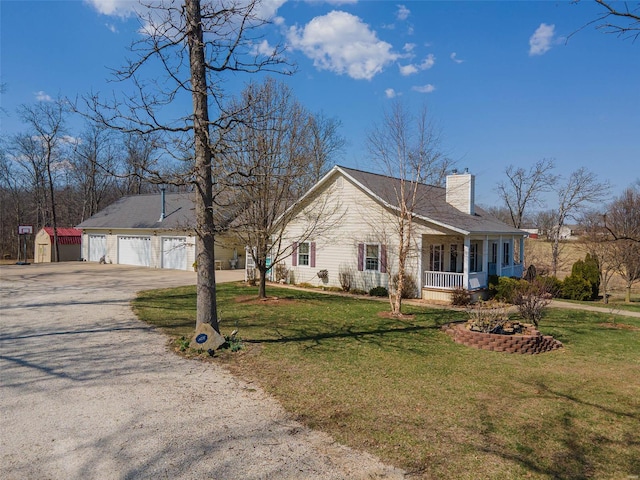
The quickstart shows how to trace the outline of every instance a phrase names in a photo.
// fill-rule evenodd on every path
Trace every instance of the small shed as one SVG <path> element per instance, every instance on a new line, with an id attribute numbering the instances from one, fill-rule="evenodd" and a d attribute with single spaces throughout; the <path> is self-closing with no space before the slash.
<path id="1" fill-rule="evenodd" d="M 82 232 L 78 229 L 69 227 L 65 228 L 58 227 L 57 232 L 60 261 L 77 261 L 81 259 L 81 248 Z M 34 259 L 34 263 L 44 263 L 53 262 L 55 258 L 54 247 L 54 231 L 53 227 L 43 227 L 37 234 L 35 238 Z"/>

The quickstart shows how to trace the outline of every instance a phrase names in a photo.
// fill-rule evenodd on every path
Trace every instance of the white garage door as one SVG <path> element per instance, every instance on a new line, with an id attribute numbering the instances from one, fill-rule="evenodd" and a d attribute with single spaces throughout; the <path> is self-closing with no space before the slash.
<path id="1" fill-rule="evenodd" d="M 149 266 L 151 257 L 151 237 L 133 236 L 124 236 L 122 237 L 118 237 L 118 263 L 128 265 Z"/>
<path id="2" fill-rule="evenodd" d="M 88 261 L 100 261 L 101 257 L 106 256 L 106 235 L 88 235 L 89 253 Z"/>
<path id="3" fill-rule="evenodd" d="M 187 268 L 187 250 L 186 237 L 162 237 L 162 268 L 186 270 Z"/>

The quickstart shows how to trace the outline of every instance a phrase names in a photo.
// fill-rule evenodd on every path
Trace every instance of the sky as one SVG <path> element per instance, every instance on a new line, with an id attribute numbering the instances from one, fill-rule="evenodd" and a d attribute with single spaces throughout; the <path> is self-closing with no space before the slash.
<path id="1" fill-rule="evenodd" d="M 255 48 L 267 48 L 279 41 L 287 45 L 286 57 L 297 65 L 296 75 L 278 77 L 291 87 L 298 100 L 311 111 L 340 120 L 347 146 L 334 163 L 370 171 L 379 169 L 368 156 L 366 138 L 395 100 L 416 112 L 424 106 L 441 133 L 442 148 L 460 169 L 468 168 L 476 177 L 476 203 L 487 206 L 501 205 L 495 189 L 509 164 L 527 169 L 540 159 L 555 159 L 556 173 L 565 176 L 583 166 L 611 184 L 613 197 L 640 178 L 640 41 L 620 38 L 588 24 L 602 13 L 602 7 L 591 1 L 479 1 L 269 0 L 263 8 L 273 22 L 264 30 L 264 42 Z M 20 106 L 62 97 L 75 98 L 91 92 L 116 96 L 125 86 L 113 80 L 111 69 L 121 67 L 132 54 L 127 48 L 143 34 L 134 3 L 120 0 L 0 1 L 0 80 L 5 89 L 1 96 L 0 129 L 4 138 L 25 130 L 15 110 Z M 225 86 L 231 93 L 240 91 L 252 76 L 228 76 Z M 181 115 L 189 111 L 191 105 L 187 98 L 173 106 Z M 551 195 L 547 207 L 554 207 Z"/>

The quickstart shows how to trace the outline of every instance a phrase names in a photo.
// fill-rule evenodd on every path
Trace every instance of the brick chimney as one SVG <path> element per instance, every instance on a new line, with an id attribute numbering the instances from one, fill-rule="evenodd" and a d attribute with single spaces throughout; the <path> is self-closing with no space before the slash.
<path id="1" fill-rule="evenodd" d="M 446 202 L 466 214 L 475 215 L 475 176 L 470 174 L 466 168 L 464 173 L 458 173 L 455 169 L 452 174 L 446 176 Z"/>

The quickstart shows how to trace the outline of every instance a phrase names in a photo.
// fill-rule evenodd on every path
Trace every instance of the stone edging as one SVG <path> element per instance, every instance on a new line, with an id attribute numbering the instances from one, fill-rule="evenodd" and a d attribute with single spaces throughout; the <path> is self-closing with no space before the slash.
<path id="1" fill-rule="evenodd" d="M 528 329 L 528 334 L 524 335 L 511 335 L 495 334 L 471 331 L 467 329 L 464 323 L 448 323 L 441 328 L 457 343 L 474 348 L 500 352 L 527 354 L 535 354 L 542 353 L 562 348 L 562 343 L 551 336 L 543 336 L 539 331 L 532 327 Z"/>

